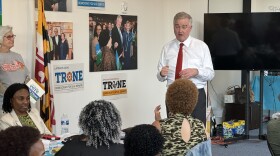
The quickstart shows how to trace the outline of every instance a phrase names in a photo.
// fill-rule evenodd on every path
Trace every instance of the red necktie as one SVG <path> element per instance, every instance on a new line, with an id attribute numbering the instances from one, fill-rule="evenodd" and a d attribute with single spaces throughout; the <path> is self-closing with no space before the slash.
<path id="1" fill-rule="evenodd" d="M 182 69 L 182 63 L 183 58 L 183 54 L 182 50 L 183 52 L 182 48 L 183 50 L 183 45 L 185 44 L 181 43 L 180 42 L 180 46 L 178 54 L 176 67 L 175 80 L 179 78 L 180 78 L 179 74 Z"/>

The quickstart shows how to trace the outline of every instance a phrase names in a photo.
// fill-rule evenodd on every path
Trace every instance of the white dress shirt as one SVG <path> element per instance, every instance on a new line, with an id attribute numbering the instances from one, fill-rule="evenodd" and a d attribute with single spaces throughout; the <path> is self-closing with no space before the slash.
<path id="1" fill-rule="evenodd" d="M 182 43 L 184 43 L 183 50 L 183 59 L 182 70 L 188 68 L 196 68 L 198 71 L 198 75 L 190 79 L 196 86 L 199 89 L 204 88 L 205 84 L 206 86 L 207 81 L 211 80 L 214 76 L 214 72 L 210 52 L 208 46 L 202 41 L 197 39 L 190 36 Z M 158 63 L 158 70 L 157 77 L 159 81 L 163 81 L 167 80 L 167 86 L 169 86 L 175 79 L 175 73 L 177 61 L 177 58 L 179 50 L 179 46 L 180 42 L 176 39 L 174 39 L 166 44 L 163 48 L 161 54 L 161 56 Z M 165 66 L 168 65 L 169 67 L 168 75 L 164 77 L 163 78 L 160 74 L 161 68 Z"/>

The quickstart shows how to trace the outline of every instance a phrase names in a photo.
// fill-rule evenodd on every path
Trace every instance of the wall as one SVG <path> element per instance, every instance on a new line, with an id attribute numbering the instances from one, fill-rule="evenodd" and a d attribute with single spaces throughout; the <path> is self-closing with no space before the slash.
<path id="1" fill-rule="evenodd" d="M 56 64 L 63 63 L 79 63 L 84 62 L 84 75 L 85 87 L 83 91 L 76 92 L 65 94 L 60 94 L 54 95 L 56 112 L 55 118 L 59 124 L 62 113 L 67 113 L 70 118 L 70 132 L 76 133 L 80 130 L 77 125 L 78 117 L 81 109 L 92 100 L 101 99 L 101 75 L 111 73 L 126 73 L 128 77 L 128 98 L 121 99 L 112 101 L 120 111 L 123 122 L 123 129 L 137 124 L 146 123 L 151 123 L 154 119 L 153 109 L 156 105 L 161 104 L 163 117 L 166 117 L 164 100 L 166 88 L 165 84 L 158 81 L 156 77 L 157 68 L 157 63 L 163 44 L 174 38 L 172 25 L 173 17 L 176 12 L 183 11 L 189 12 L 192 16 L 194 20 L 194 26 L 191 35 L 203 40 L 203 14 L 207 12 L 208 8 L 208 0 L 176 0 L 176 2 L 168 0 L 141 0 L 127 0 L 128 6 L 127 15 L 138 15 L 138 49 L 139 53 L 138 60 L 138 69 L 136 70 L 117 72 L 111 72 L 89 73 L 88 64 L 88 13 L 121 14 L 120 7 L 122 0 L 106 1 L 106 10 L 84 9 L 77 7 L 77 0 L 72 0 L 72 12 L 68 13 L 60 13 L 46 12 L 46 17 L 48 21 L 56 21 L 73 22 L 73 44 L 75 56 L 74 60 L 68 61 L 61 61 L 55 62 Z M 33 75 L 34 67 L 34 43 L 35 33 L 34 22 L 37 18 L 34 7 L 34 0 L 3 0 L 3 25 L 10 25 L 14 26 L 14 32 L 17 36 L 13 50 L 21 54 Z M 241 83 L 241 75 L 240 71 L 215 71 L 215 78 L 209 83 L 208 87 L 210 99 L 215 115 L 221 119 L 223 112 L 223 96 L 228 86 Z M 242 12 L 242 0 L 209 0 L 209 12 Z M 256 7 L 263 6 L 256 0 L 251 2 Z M 60 134 L 60 126 L 58 123 L 57 128 L 57 134 Z"/>
<path id="2" fill-rule="evenodd" d="M 266 1 L 260 0 L 252 0 L 252 6 L 251 11 L 254 12 L 280 12 L 280 1 L 278 0 L 264 0 Z"/>
<path id="3" fill-rule="evenodd" d="M 101 98 L 101 75 L 111 73 L 126 73 L 128 81 L 128 98 L 121 99 L 112 101 L 120 111 L 123 122 L 123 129 L 137 124 L 146 123 L 151 123 L 154 119 L 153 111 L 156 105 L 162 104 L 162 114 L 164 118 L 166 116 L 165 109 L 165 98 L 166 84 L 158 81 L 156 77 L 157 69 L 157 64 L 163 44 L 174 38 L 172 25 L 173 17 L 176 12 L 183 11 L 190 12 L 191 0 L 177 0 L 176 2 L 167 0 L 141 0 L 127 0 L 128 6 L 127 15 L 138 15 L 138 69 L 129 71 L 89 73 L 88 62 L 88 13 L 122 14 L 120 7 L 122 0 L 106 1 L 106 10 L 84 9 L 77 7 L 77 1 L 73 0 L 72 12 L 58 13 L 50 12 L 46 12 L 47 21 L 54 21 L 73 22 L 73 36 L 74 60 L 68 61 L 56 61 L 51 64 L 70 63 L 84 63 L 84 79 L 85 87 L 83 91 L 68 93 L 54 95 L 55 103 L 55 119 L 59 124 L 62 113 L 67 113 L 70 119 L 70 133 L 76 133 L 80 131 L 77 125 L 79 114 L 82 108 L 91 101 Z M 34 8 L 34 0 L 3 0 L 3 25 L 12 25 L 14 28 L 14 32 L 17 36 L 15 46 L 12 50 L 22 54 L 24 60 L 33 75 L 34 67 L 34 47 L 35 30 L 34 21 L 37 20 L 37 13 Z M 57 124 L 57 134 L 60 134 L 60 125 Z"/>

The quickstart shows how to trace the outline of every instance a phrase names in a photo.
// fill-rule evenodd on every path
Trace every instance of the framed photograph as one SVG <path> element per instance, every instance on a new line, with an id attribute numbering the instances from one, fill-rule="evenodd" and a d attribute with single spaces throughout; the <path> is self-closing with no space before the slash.
<path id="1" fill-rule="evenodd" d="M 106 71 L 125 70 L 132 70 L 137 69 L 137 57 L 138 53 L 137 46 L 137 34 L 138 36 L 137 27 L 137 16 L 127 15 L 101 14 L 90 13 L 89 16 L 89 71 L 92 72 Z"/>
<path id="2" fill-rule="evenodd" d="M 71 60 L 74 58 L 73 55 L 73 23 L 71 22 L 47 22 L 48 27 L 48 38 L 50 47 L 50 60 Z M 37 22 L 36 25 L 37 27 Z"/>
<path id="3" fill-rule="evenodd" d="M 63 12 L 72 12 L 72 0 L 44 0 L 44 10 L 46 11 Z M 38 0 L 35 0 L 35 7 L 37 10 L 38 6 Z"/>

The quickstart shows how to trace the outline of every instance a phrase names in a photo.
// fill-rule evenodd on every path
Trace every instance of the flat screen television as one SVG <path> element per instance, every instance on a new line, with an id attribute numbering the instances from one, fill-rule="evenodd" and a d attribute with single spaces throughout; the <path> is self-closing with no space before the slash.
<path id="1" fill-rule="evenodd" d="M 280 13 L 209 13 L 204 15 L 204 41 L 209 47 L 212 58 L 213 64 L 215 70 L 271 70 L 280 69 Z"/>

